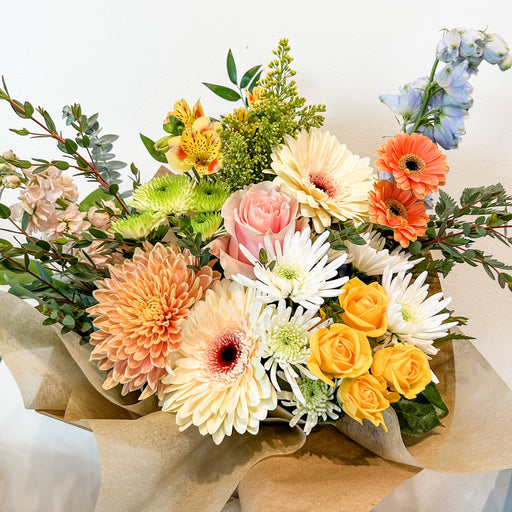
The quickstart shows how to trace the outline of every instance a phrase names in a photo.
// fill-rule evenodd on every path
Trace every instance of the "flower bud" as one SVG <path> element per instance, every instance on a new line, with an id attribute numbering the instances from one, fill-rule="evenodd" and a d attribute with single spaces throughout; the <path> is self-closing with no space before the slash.
<path id="1" fill-rule="evenodd" d="M 511 67 L 512 65 L 512 53 L 509 52 L 499 63 L 499 67 L 501 71 L 505 71 Z"/>
<path id="2" fill-rule="evenodd" d="M 2 177 L 2 185 L 6 187 L 7 188 L 14 189 L 18 187 L 20 183 L 20 178 L 16 175 L 7 175 Z"/>
<path id="3" fill-rule="evenodd" d="M 456 60 L 459 54 L 459 48 L 462 39 L 461 35 L 457 29 L 452 29 L 444 34 L 443 38 L 438 44 L 436 50 L 436 55 L 439 60 L 443 62 L 451 62 Z"/>
<path id="4" fill-rule="evenodd" d="M 499 63 L 506 57 L 509 52 L 509 48 L 507 44 L 499 34 L 488 34 L 488 39 L 485 45 L 483 55 L 484 59 L 491 64 L 495 64 Z"/>

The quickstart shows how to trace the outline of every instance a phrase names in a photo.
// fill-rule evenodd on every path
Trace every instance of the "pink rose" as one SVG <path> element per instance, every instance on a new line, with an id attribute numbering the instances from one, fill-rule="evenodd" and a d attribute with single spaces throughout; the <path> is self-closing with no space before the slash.
<path id="1" fill-rule="evenodd" d="M 210 245 L 210 250 L 212 254 L 218 257 L 227 277 L 239 273 L 254 278 L 253 267 L 239 248 L 241 244 L 257 257 L 261 246 L 263 246 L 264 237 L 268 235 L 274 243 L 278 241 L 282 243 L 287 233 L 291 232 L 300 231 L 307 225 L 307 218 L 297 222 L 298 201 L 280 190 L 273 182 L 264 181 L 237 191 L 228 198 L 223 207 L 221 213 L 224 219 L 225 228 L 228 234 L 215 239 Z"/>

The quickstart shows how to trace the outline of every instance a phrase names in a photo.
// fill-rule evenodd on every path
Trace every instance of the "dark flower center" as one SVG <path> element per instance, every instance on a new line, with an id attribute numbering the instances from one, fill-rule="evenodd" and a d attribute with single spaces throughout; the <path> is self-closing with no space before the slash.
<path id="1" fill-rule="evenodd" d="M 407 219 L 407 211 L 404 205 L 398 200 L 393 198 L 389 198 L 384 201 L 387 209 L 393 216 L 402 218 Z"/>
<path id="2" fill-rule="evenodd" d="M 409 175 L 420 175 L 424 173 L 426 166 L 424 160 L 419 156 L 415 154 L 406 154 L 401 157 L 398 161 L 398 167 L 404 174 Z"/>

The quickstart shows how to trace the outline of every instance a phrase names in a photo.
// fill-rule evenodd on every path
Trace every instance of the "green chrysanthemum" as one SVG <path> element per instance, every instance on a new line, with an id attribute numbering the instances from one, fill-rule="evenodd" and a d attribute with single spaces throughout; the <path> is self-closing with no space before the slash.
<path id="1" fill-rule="evenodd" d="M 147 211 L 139 214 L 133 214 L 127 217 L 118 220 L 111 225 L 110 230 L 113 234 L 120 234 L 123 238 L 136 240 L 145 238 L 155 229 L 164 223 L 168 216 L 164 213 L 159 212 L 155 213 Z"/>
<path id="2" fill-rule="evenodd" d="M 191 207 L 193 202 L 195 185 L 193 180 L 189 177 L 185 175 L 173 175 L 169 174 L 152 179 L 147 183 L 137 188 L 128 204 L 143 211 L 160 212 L 168 215 L 173 214 L 185 214 Z"/>
<path id="3" fill-rule="evenodd" d="M 191 218 L 191 226 L 195 234 L 196 233 L 201 233 L 203 240 L 207 240 L 213 237 L 217 232 L 223 220 L 221 215 L 217 213 L 202 213 Z"/>
<path id="4" fill-rule="evenodd" d="M 220 210 L 228 197 L 229 197 L 230 193 L 226 186 L 221 182 L 202 181 L 195 187 L 193 203 L 191 209 L 198 213 L 207 212 L 212 212 Z"/>

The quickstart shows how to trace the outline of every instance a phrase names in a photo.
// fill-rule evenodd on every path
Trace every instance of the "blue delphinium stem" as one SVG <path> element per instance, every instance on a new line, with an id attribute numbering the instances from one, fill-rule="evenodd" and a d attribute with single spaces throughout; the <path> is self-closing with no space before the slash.
<path id="1" fill-rule="evenodd" d="M 431 96 L 430 92 L 432 87 L 434 83 L 434 78 L 437 67 L 439 63 L 439 59 L 436 58 L 432 67 L 427 86 L 425 87 L 422 104 L 419 113 L 413 126 L 410 133 L 414 133 L 417 129 L 421 122 L 423 118 L 424 113 Z"/>

